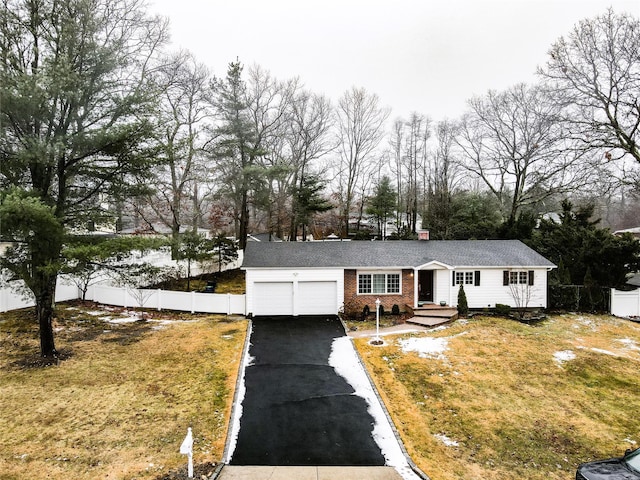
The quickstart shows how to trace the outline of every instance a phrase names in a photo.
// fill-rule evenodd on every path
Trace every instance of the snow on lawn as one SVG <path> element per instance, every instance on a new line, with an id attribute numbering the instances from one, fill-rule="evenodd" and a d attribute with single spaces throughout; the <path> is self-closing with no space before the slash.
<path id="1" fill-rule="evenodd" d="M 570 350 L 565 350 L 563 351 L 559 351 L 554 353 L 554 358 L 556 362 L 560 365 L 565 362 L 568 361 L 572 360 L 576 358 L 576 356 L 574 352 Z"/>
<path id="2" fill-rule="evenodd" d="M 333 367 L 339 375 L 343 377 L 355 390 L 354 394 L 365 399 L 368 405 L 368 410 L 374 419 L 374 427 L 372 435 L 381 450 L 387 465 L 394 467 L 405 480 L 413 480 L 418 478 L 409 465 L 393 431 L 388 418 L 379 401 L 361 364 L 349 337 L 341 337 L 335 339 L 332 345 L 332 350 L 329 360 L 329 365 Z"/>
<path id="3" fill-rule="evenodd" d="M 624 339 L 618 339 L 617 341 L 621 343 L 625 346 L 625 348 L 632 350 L 639 350 L 640 352 L 640 348 L 635 340 L 627 338 L 622 338 Z"/>
<path id="4" fill-rule="evenodd" d="M 433 358 L 441 360 L 446 360 L 444 353 L 448 348 L 449 337 L 438 338 L 426 337 L 413 337 L 407 339 L 399 340 L 399 343 L 404 353 L 413 352 L 417 352 L 420 358 Z"/>
<path id="5" fill-rule="evenodd" d="M 450 439 L 450 438 L 443 434 L 435 434 L 434 437 L 435 437 L 447 446 L 456 447 L 460 446 L 458 442 Z"/>

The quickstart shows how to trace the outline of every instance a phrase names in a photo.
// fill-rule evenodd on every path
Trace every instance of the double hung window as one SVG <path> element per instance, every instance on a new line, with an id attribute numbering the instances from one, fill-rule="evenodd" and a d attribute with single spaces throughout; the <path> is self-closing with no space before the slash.
<path id="1" fill-rule="evenodd" d="M 358 273 L 358 294 L 400 294 L 400 273 Z"/>

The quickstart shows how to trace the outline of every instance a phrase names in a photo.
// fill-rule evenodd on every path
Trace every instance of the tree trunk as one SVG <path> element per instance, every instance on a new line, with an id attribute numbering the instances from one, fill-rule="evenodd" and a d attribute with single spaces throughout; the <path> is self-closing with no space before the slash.
<path id="1" fill-rule="evenodd" d="M 54 306 L 56 282 L 56 276 L 51 279 L 44 279 L 42 291 L 36 295 L 36 315 L 39 326 L 41 355 L 42 357 L 54 359 L 59 355 L 55 347 L 52 323 L 54 310 Z"/>
<path id="2" fill-rule="evenodd" d="M 247 189 L 243 187 L 241 208 L 241 212 L 239 230 L 239 248 L 243 250 L 246 248 L 246 245 L 248 230 L 249 213 L 248 208 L 248 196 Z"/>

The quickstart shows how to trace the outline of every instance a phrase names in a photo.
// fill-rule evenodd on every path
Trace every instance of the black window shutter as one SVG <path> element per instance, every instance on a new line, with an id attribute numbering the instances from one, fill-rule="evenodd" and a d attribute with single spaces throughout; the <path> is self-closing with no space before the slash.
<path id="1" fill-rule="evenodd" d="M 480 286 L 480 271 L 478 270 L 474 272 L 474 286 Z"/>
<path id="2" fill-rule="evenodd" d="M 533 270 L 529 270 L 528 273 L 528 283 L 530 286 L 534 285 L 534 272 Z"/>
<path id="3" fill-rule="evenodd" d="M 452 271 L 452 286 L 455 286 L 456 282 L 455 284 L 455 271 Z"/>
<path id="4" fill-rule="evenodd" d="M 509 286 L 509 271 L 503 271 L 503 285 L 507 286 L 508 284 Z"/>

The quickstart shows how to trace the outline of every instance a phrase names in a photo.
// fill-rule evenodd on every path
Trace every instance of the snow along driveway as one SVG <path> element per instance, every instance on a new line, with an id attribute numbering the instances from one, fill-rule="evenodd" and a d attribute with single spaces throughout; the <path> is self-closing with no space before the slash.
<path id="1" fill-rule="evenodd" d="M 235 410 L 239 418 L 233 419 L 232 431 L 233 439 L 226 461 L 233 465 L 316 466 L 333 465 L 354 466 L 392 465 L 405 479 L 418 479 L 409 467 L 382 407 L 358 359 L 350 339 L 344 335 L 344 331 L 338 319 L 313 317 L 254 318 L 249 350 L 245 359 L 244 380 L 239 392 L 241 407 Z"/>

